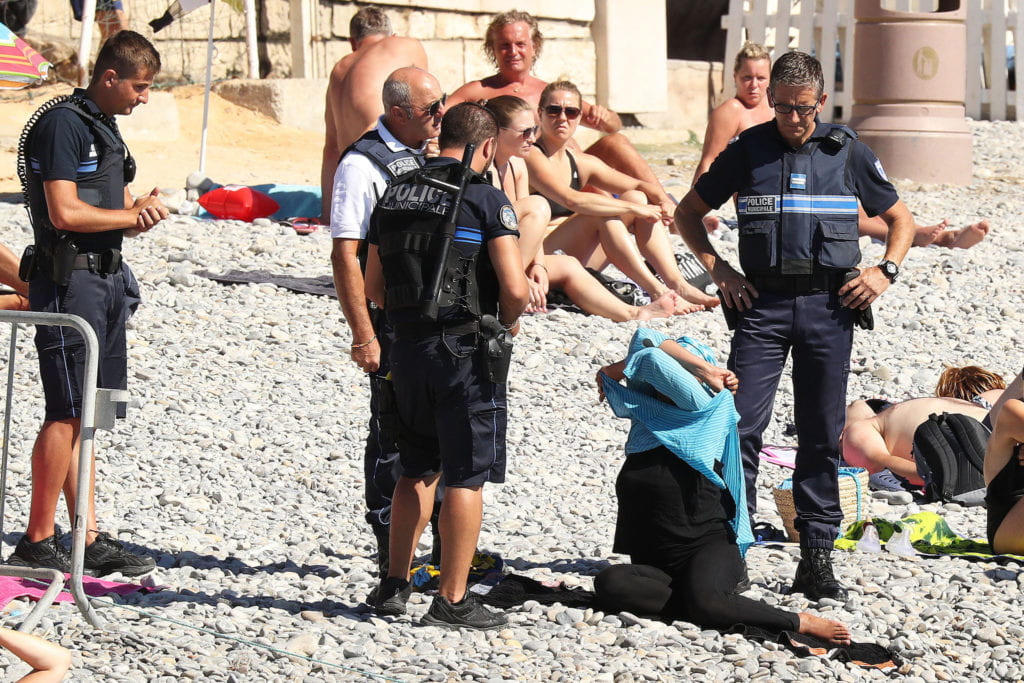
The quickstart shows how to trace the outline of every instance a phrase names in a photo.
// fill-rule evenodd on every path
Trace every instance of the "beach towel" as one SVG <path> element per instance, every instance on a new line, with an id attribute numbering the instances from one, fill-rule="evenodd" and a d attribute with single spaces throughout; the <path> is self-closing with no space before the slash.
<path id="1" fill-rule="evenodd" d="M 790 469 L 795 469 L 795 462 L 797 450 L 795 447 L 766 445 L 759 451 L 759 456 L 762 461 Z"/>
<path id="2" fill-rule="evenodd" d="M 222 274 L 216 274 L 206 270 L 196 270 L 196 275 L 218 282 L 226 284 L 272 284 L 296 292 L 325 296 L 336 297 L 332 276 L 306 277 L 298 277 L 281 274 L 274 274 L 264 270 L 250 271 L 233 270 Z"/>
<path id="3" fill-rule="evenodd" d="M 639 328 L 631 340 L 624 372 L 627 382 L 625 387 L 607 377 L 601 378 L 609 405 L 616 416 L 631 419 L 632 424 L 626 446 L 627 453 L 642 452 L 663 445 L 720 488 L 728 490 L 735 504 L 735 513 L 730 523 L 737 537 L 737 542 L 742 556 L 753 542 L 747 510 L 745 486 L 736 425 L 739 419 L 729 390 L 714 394 L 670 356 L 657 347 L 669 337 L 648 328 Z M 687 336 L 676 340 L 683 346 L 714 364 L 714 356 L 710 349 Z M 714 467 L 720 461 L 724 474 L 720 477 Z M 658 395 L 666 397 L 671 403 L 659 399 Z"/>
<path id="4" fill-rule="evenodd" d="M 15 599 L 25 597 L 35 600 L 39 599 L 46 591 L 48 584 L 35 579 L 4 576 L 0 576 L 0 609 Z M 96 597 L 108 595 L 124 595 L 140 591 L 149 592 L 160 590 L 160 587 L 148 587 L 136 584 L 114 582 L 88 577 L 83 577 L 83 586 L 85 593 L 91 597 Z M 53 602 L 72 603 L 74 599 L 69 591 L 61 591 Z"/>
<path id="5" fill-rule="evenodd" d="M 1005 562 L 1024 562 L 1024 556 L 993 554 L 988 543 L 983 540 L 966 538 L 955 533 L 941 516 L 931 511 L 922 511 L 905 517 L 897 522 L 878 518 L 870 520 L 876 528 L 881 541 L 887 541 L 902 528 L 909 527 L 910 542 L 914 549 L 923 555 L 933 556 L 950 555 L 961 557 L 969 560 Z M 835 548 L 843 550 L 854 550 L 864 531 L 865 526 L 869 520 L 863 520 L 851 524 L 847 530 L 835 543 Z"/>
<path id="6" fill-rule="evenodd" d="M 270 216 L 273 220 L 284 220 L 297 216 L 319 216 L 321 209 L 321 191 L 319 186 L 294 185 L 273 183 L 267 183 L 248 186 L 265 194 L 275 201 L 279 206 L 278 210 Z M 203 219 L 216 220 L 214 216 L 204 209 L 196 216 Z M 211 185 L 208 191 L 216 189 L 223 186 L 215 183 Z"/>

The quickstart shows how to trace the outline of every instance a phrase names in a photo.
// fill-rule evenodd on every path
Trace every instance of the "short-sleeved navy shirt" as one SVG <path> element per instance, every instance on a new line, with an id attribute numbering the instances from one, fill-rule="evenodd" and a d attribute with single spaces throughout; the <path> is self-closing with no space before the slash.
<path id="1" fill-rule="evenodd" d="M 476 271 L 480 302 L 483 312 L 495 314 L 497 308 L 498 282 L 491 265 L 487 249 L 487 242 L 502 236 L 519 236 L 517 217 L 509 199 L 504 193 L 485 181 L 470 183 L 466 188 L 455 231 L 452 247 L 467 255 L 477 253 L 477 266 Z M 423 192 L 426 186 L 415 182 L 414 176 L 407 176 L 390 187 L 380 199 L 372 215 L 367 240 L 370 244 L 379 245 L 380 228 L 394 221 L 401 225 L 416 216 L 422 216 L 424 210 L 437 213 L 439 221 L 443 221 L 443 214 L 451 204 L 452 196 L 437 192 Z M 466 320 L 469 316 L 463 307 L 451 306 L 439 311 L 439 320 L 446 321 Z M 426 160 L 425 169 L 438 168 L 460 163 L 455 158 L 439 157 Z M 399 312 L 388 312 L 390 322 L 401 322 L 404 316 Z M 433 200 L 432 210 L 426 206 Z"/>
<path id="2" fill-rule="evenodd" d="M 886 176 L 880 162 L 868 146 L 859 140 L 852 139 L 847 142 L 850 147 L 846 175 L 846 185 L 858 198 L 868 216 L 874 216 L 891 208 L 899 198 L 895 189 Z M 713 208 L 718 208 L 743 187 L 750 172 L 743 145 L 737 140 L 729 144 L 717 157 L 707 172 L 699 178 L 694 188 L 703 201 Z M 740 137 L 758 135 L 764 144 L 777 146 L 779 156 L 798 151 L 791 148 L 778 131 L 774 119 L 742 132 Z M 818 124 L 814 133 L 804 146 L 820 143 L 831 126 L 827 124 Z"/>

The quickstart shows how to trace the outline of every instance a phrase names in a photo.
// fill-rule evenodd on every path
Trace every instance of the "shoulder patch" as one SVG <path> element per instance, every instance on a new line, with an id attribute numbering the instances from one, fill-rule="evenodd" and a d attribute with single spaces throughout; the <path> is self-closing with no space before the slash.
<path id="1" fill-rule="evenodd" d="M 884 180 L 888 181 L 888 179 L 880 160 L 876 159 L 874 165 L 876 169 L 880 175 Z"/>
<path id="2" fill-rule="evenodd" d="M 510 230 L 518 229 L 518 219 L 512 206 L 507 204 L 501 207 L 499 211 L 499 221 L 504 227 Z"/>

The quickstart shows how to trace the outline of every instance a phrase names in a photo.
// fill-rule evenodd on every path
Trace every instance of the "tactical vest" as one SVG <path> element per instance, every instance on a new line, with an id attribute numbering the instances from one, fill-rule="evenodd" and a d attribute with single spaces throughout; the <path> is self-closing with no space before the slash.
<path id="1" fill-rule="evenodd" d="M 422 167 L 424 162 L 422 155 L 408 150 L 393 151 L 384 141 L 379 132 L 375 129 L 365 134 L 345 149 L 341 156 L 342 160 L 350 151 L 358 151 L 366 156 L 384 172 L 390 186 L 398 177 Z"/>
<path id="2" fill-rule="evenodd" d="M 842 125 L 818 123 L 812 136 L 800 149 L 780 151 L 780 146 L 784 146 L 773 121 L 743 132 L 735 143 L 741 146 L 749 173 L 736 198 L 739 228 L 739 260 L 745 274 L 800 275 L 823 269 L 846 270 L 857 265 L 861 258 L 858 239 L 858 200 L 851 187 L 847 186 L 847 168 L 852 140 L 856 139 L 856 133 Z"/>
<path id="3" fill-rule="evenodd" d="M 41 116 L 55 109 L 71 110 L 89 125 L 97 155 L 96 169 L 79 174 L 76 180 L 78 198 L 92 206 L 105 209 L 125 209 L 124 188 L 125 147 L 113 123 L 104 123 L 95 104 L 77 94 L 68 97 L 58 98 L 44 104 L 31 118 L 23 131 L 19 148 L 19 173 L 22 177 L 23 190 L 33 226 L 36 248 L 45 254 L 51 253 L 56 241 L 60 238 L 73 240 L 82 252 L 120 248 L 123 234 L 120 229 L 95 233 L 71 233 L 59 231 L 50 220 L 42 181 L 39 174 L 28 168 L 32 132 Z"/>
<path id="4" fill-rule="evenodd" d="M 481 313 L 477 274 L 478 246 L 466 253 L 458 248 L 458 229 L 444 264 L 438 264 L 442 227 L 453 198 L 448 193 L 419 181 L 423 174 L 444 174 L 451 183 L 451 175 L 462 167 L 456 165 L 420 169 L 399 178 L 385 191 L 375 210 L 379 252 L 385 283 L 385 309 L 391 322 L 434 322 L 423 313 L 427 285 L 439 265 L 445 269 L 437 302 L 439 308 L 438 319 L 455 320 L 479 317 Z M 471 182 L 486 183 L 479 176 Z"/>

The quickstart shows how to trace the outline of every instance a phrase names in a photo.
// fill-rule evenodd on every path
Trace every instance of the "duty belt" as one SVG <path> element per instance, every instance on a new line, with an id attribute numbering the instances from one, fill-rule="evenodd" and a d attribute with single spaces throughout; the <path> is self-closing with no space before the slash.
<path id="1" fill-rule="evenodd" d="M 471 320 L 446 322 L 404 322 L 394 323 L 393 328 L 396 336 L 402 339 L 414 339 L 433 336 L 450 335 L 459 336 L 479 332 L 480 328 L 479 321 L 475 319 Z"/>
<path id="2" fill-rule="evenodd" d="M 801 275 L 768 275 L 756 274 L 748 275 L 747 278 L 757 289 L 785 295 L 798 295 L 816 292 L 823 292 L 836 290 L 841 286 L 843 279 L 843 271 L 819 271 L 811 274 Z"/>
<path id="3" fill-rule="evenodd" d="M 91 272 L 105 275 L 115 273 L 120 269 L 121 263 L 121 252 L 117 249 L 111 249 L 101 252 L 90 252 L 79 254 L 75 257 L 72 270 L 88 270 Z"/>

